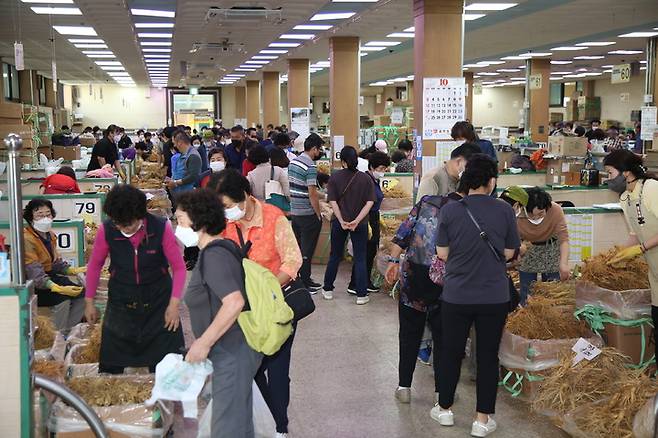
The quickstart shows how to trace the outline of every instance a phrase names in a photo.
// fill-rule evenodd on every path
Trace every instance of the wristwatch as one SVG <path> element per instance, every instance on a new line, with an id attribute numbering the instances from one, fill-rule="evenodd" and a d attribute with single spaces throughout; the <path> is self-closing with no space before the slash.
<path id="1" fill-rule="evenodd" d="M 394 258 L 390 256 L 388 256 L 387 259 L 388 262 L 391 263 L 399 264 L 400 263 L 400 259 L 398 258 Z"/>

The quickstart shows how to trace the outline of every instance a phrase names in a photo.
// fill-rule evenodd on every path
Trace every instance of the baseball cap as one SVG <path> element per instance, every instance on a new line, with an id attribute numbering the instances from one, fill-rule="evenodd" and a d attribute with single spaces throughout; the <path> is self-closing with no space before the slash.
<path id="1" fill-rule="evenodd" d="M 529 198 L 528 194 L 522 187 L 518 186 L 510 186 L 504 190 L 503 195 L 505 195 L 511 199 L 520 203 L 521 205 L 526 206 L 528 202 Z"/>

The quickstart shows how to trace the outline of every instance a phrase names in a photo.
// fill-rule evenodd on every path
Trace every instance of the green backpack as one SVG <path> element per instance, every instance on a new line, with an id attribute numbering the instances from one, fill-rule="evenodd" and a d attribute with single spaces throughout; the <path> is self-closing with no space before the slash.
<path id="1" fill-rule="evenodd" d="M 199 255 L 200 272 L 203 273 L 203 254 L 206 249 L 215 246 L 219 246 L 228 250 L 241 263 L 243 270 L 244 289 L 241 291 L 245 300 L 245 307 L 238 317 L 238 323 L 243 332 L 248 344 L 253 350 L 268 355 L 276 354 L 292 333 L 293 310 L 286 303 L 278 280 L 271 271 L 246 257 L 250 246 L 250 241 L 241 250 L 233 241 L 222 239 L 209 244 Z M 210 303 L 210 290 L 203 279 Z M 215 315 L 211 310 L 211 315 L 213 320 Z"/>

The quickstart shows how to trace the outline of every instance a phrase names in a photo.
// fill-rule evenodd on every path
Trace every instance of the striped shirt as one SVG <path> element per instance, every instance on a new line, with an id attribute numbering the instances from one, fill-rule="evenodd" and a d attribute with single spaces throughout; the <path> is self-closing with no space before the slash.
<path id="1" fill-rule="evenodd" d="M 314 215 L 315 213 L 310 201 L 308 188 L 316 186 L 317 168 L 315 163 L 305 152 L 290 162 L 288 169 L 288 174 L 290 187 L 291 205 L 291 216 L 303 216 Z"/>

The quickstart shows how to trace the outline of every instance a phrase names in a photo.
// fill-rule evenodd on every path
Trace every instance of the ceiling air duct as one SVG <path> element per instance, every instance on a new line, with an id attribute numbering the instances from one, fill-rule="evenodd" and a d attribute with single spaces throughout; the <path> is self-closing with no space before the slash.
<path id="1" fill-rule="evenodd" d="M 211 7 L 208 11 L 205 18 L 207 22 L 215 22 L 219 24 L 241 24 L 248 23 L 252 24 L 263 23 L 268 23 L 279 24 L 283 21 L 281 8 L 271 9 L 265 7 L 255 6 L 250 7 L 246 6 L 235 6 L 231 8 L 223 8 Z"/>

